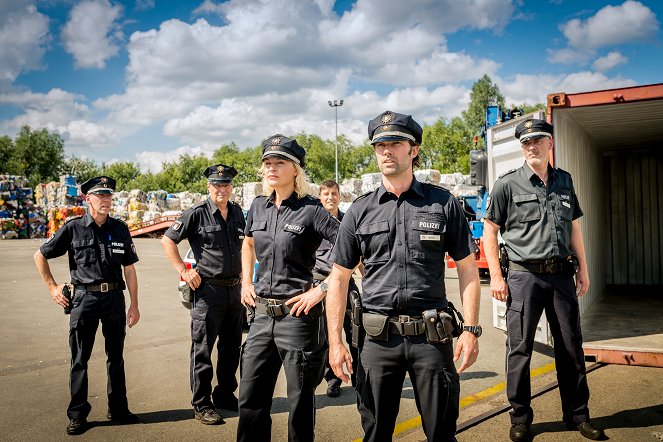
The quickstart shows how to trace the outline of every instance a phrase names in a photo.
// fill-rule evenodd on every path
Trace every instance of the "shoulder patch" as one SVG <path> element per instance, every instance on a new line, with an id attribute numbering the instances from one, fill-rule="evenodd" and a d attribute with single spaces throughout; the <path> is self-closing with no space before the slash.
<path id="1" fill-rule="evenodd" d="M 179 221 L 175 221 L 171 226 L 171 229 L 175 231 L 177 231 L 181 228 L 182 224 L 182 222 L 178 220 Z"/>
<path id="2" fill-rule="evenodd" d="M 499 175 L 498 179 L 510 174 L 517 171 L 520 168 L 515 168 L 508 171 L 503 173 L 504 174 Z"/>
<path id="3" fill-rule="evenodd" d="M 65 221 L 65 224 L 70 222 L 70 221 L 82 218 L 85 215 L 74 215 L 76 216 L 72 216 L 68 217 Z"/>

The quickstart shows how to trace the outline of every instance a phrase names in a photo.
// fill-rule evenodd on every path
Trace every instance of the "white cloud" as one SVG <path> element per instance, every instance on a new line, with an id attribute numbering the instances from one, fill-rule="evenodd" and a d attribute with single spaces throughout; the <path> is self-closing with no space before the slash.
<path id="1" fill-rule="evenodd" d="M 619 52 L 613 51 L 606 55 L 595 60 L 592 66 L 596 70 L 600 72 L 604 72 L 609 70 L 619 65 L 627 63 L 628 58 Z"/>
<path id="2" fill-rule="evenodd" d="M 568 48 L 557 49 L 559 50 L 547 49 L 548 59 L 551 63 L 557 63 L 569 65 L 576 64 L 582 65 L 587 63 L 589 59 L 593 57 L 596 51 L 589 49 L 579 49 L 566 47 Z"/>
<path id="3" fill-rule="evenodd" d="M 632 86 L 636 84 L 633 80 L 618 76 L 611 78 L 601 73 L 582 71 L 568 74 L 554 75 L 531 75 L 519 74 L 510 79 L 497 79 L 500 90 L 504 95 L 507 106 L 514 104 L 518 105 L 526 103 L 532 105 L 539 103 L 546 103 L 547 94 L 556 92 L 575 93 L 579 92 Z"/>
<path id="4" fill-rule="evenodd" d="M 107 60 L 119 53 L 119 47 L 117 43 L 119 32 L 119 28 L 116 21 L 122 14 L 122 6 L 112 4 L 107 0 L 86 0 L 74 6 L 70 12 L 68 21 L 62 31 L 63 44 L 67 52 L 74 57 L 76 66 L 80 68 L 104 68 Z"/>
<path id="5" fill-rule="evenodd" d="M 160 151 L 143 151 L 136 153 L 136 161 L 143 172 L 156 172 L 160 171 L 163 162 L 174 162 L 178 160 L 181 155 L 198 155 L 202 154 L 206 156 L 210 157 L 214 150 L 207 150 L 200 147 L 181 146 L 173 150 L 164 152 Z"/>
<path id="6" fill-rule="evenodd" d="M 653 11 L 648 7 L 637 1 L 629 0 L 618 6 L 606 6 L 600 10 L 593 16 L 584 21 L 577 19 L 573 19 L 562 25 L 561 30 L 567 39 L 570 46 L 577 48 L 595 48 L 638 41 L 643 41 L 655 37 L 659 27 L 659 23 Z"/>
<path id="7" fill-rule="evenodd" d="M 48 18 L 44 15 L 38 12 L 36 7 L 31 2 L 24 0 L 15 0 L 0 3 L 0 80 L 14 81 L 21 72 L 41 68 L 41 61 L 46 45 L 49 41 Z"/>

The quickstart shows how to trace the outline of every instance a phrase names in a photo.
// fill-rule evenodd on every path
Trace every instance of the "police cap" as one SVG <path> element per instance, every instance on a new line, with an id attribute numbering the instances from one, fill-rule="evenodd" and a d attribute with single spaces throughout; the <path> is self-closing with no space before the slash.
<path id="1" fill-rule="evenodd" d="M 421 145 L 423 131 L 421 126 L 410 116 L 389 111 L 385 111 L 370 121 L 368 125 L 368 135 L 372 145 L 384 141 L 410 140 L 416 144 Z"/>
<path id="2" fill-rule="evenodd" d="M 521 143 L 526 141 L 526 140 L 553 136 L 553 126 L 548 123 L 544 120 L 538 119 L 529 119 L 522 122 L 515 128 L 515 136 Z"/>
<path id="3" fill-rule="evenodd" d="M 91 194 L 111 194 L 114 192 L 116 185 L 116 180 L 110 177 L 106 176 L 97 176 L 89 179 L 81 184 L 81 192 L 86 195 Z"/>
<path id="4" fill-rule="evenodd" d="M 208 180 L 209 184 L 221 184 L 223 183 L 228 184 L 232 183 L 232 179 L 236 176 L 238 172 L 234 167 L 222 164 L 218 164 L 209 166 L 204 170 L 203 174 Z"/>
<path id="5" fill-rule="evenodd" d="M 266 139 L 262 143 L 262 148 L 263 152 L 262 159 L 273 157 L 278 157 L 292 161 L 302 167 L 305 165 L 305 150 L 298 144 L 296 140 L 286 137 L 280 134 L 276 134 Z"/>

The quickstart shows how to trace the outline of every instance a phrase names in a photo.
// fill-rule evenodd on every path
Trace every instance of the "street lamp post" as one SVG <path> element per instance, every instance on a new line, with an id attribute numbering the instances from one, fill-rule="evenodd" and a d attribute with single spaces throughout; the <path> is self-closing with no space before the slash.
<path id="1" fill-rule="evenodd" d="M 335 112 L 335 181 L 339 184 L 338 169 L 338 107 L 343 106 L 343 99 L 339 100 L 328 101 L 329 106 L 334 108 Z"/>

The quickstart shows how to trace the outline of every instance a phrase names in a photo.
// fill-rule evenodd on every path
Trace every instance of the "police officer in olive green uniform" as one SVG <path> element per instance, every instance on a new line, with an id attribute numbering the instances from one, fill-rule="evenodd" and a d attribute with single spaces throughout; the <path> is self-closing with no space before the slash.
<path id="1" fill-rule="evenodd" d="M 485 226 L 484 242 L 491 275 L 491 293 L 496 299 L 507 302 L 507 395 L 512 407 L 510 437 L 514 442 L 530 440 L 532 436 L 529 429 L 533 419 L 533 411 L 531 407 L 530 364 L 537 324 L 544 310 L 554 338 L 554 347 L 558 381 L 562 404 L 563 419 L 569 429 L 577 429 L 587 438 L 598 440 L 604 437 L 603 431 L 593 426 L 589 419 L 588 402 L 589 396 L 582 343 L 578 297 L 584 295 L 589 287 L 589 278 L 583 240 L 578 219 L 583 215 L 578 202 L 570 174 L 549 164 L 550 154 L 553 147 L 553 127 L 543 120 L 529 119 L 516 126 L 515 137 L 519 139 L 525 159 L 524 165 L 501 176 L 494 184 L 488 204 Z M 508 277 L 506 282 L 500 270 L 497 236 L 500 231 L 508 257 Z M 575 272 L 573 256 L 577 257 L 579 271 Z"/>
<path id="2" fill-rule="evenodd" d="M 134 264 L 139 260 L 126 223 L 109 216 L 112 205 L 112 194 L 115 188 L 115 179 L 105 176 L 93 177 L 81 185 L 81 191 L 85 196 L 89 209 L 88 214 L 71 218 L 51 237 L 40 248 L 34 256 L 37 267 L 55 302 L 71 311 L 69 341 L 71 352 L 70 387 L 71 399 L 67 412 L 69 420 L 66 430 L 67 434 L 81 434 L 87 429 L 87 417 L 92 409 L 88 399 L 88 377 L 87 370 L 98 326 L 101 321 L 107 359 L 108 383 L 108 419 L 121 423 L 135 423 L 139 418 L 128 410 L 123 353 L 126 325 L 133 327 L 141 317 L 138 308 L 138 284 Z M 72 285 L 71 300 L 63 294 L 64 284 L 57 285 L 46 260 L 64 255 L 68 255 Z M 129 289 L 131 304 L 125 315 L 124 287 Z"/>

